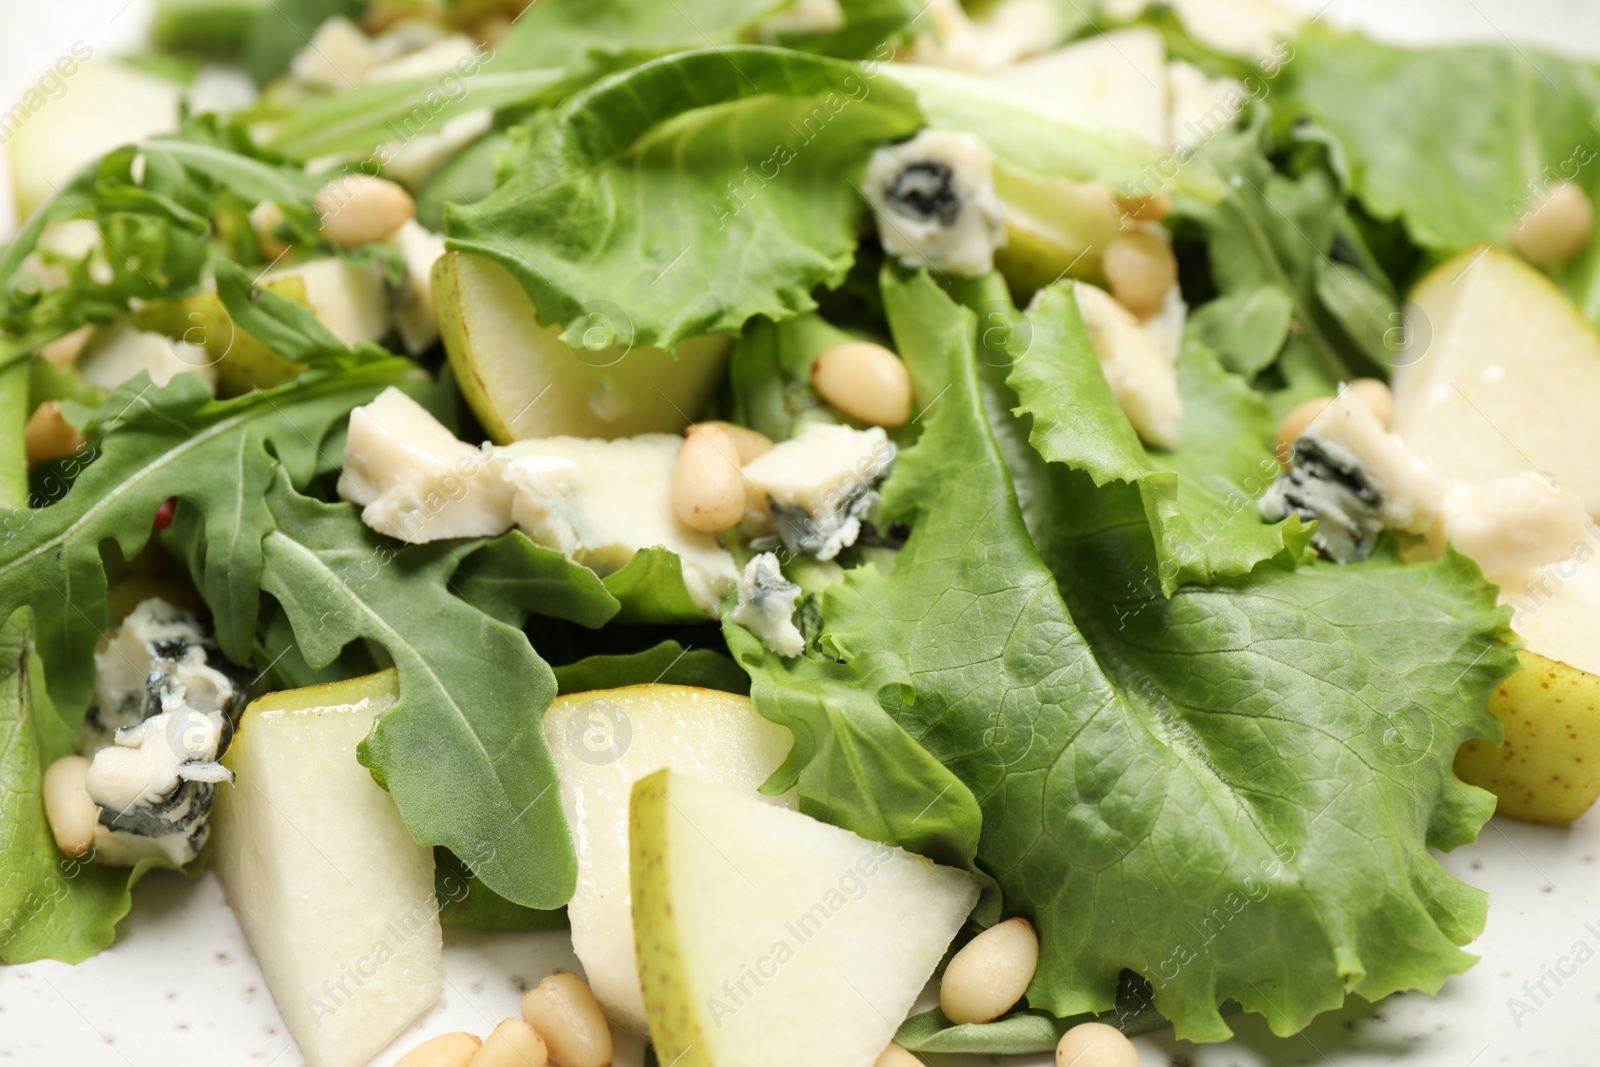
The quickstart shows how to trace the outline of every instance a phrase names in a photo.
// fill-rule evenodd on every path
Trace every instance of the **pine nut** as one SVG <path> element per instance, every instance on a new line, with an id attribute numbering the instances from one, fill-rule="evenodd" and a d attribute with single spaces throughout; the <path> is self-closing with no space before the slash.
<path id="1" fill-rule="evenodd" d="M 1129 1039 L 1115 1028 L 1103 1023 L 1091 1022 L 1074 1026 L 1063 1034 L 1056 1049 L 1056 1067 L 1139 1067 L 1140 1061 L 1138 1052 Z"/>
<path id="2" fill-rule="evenodd" d="M 272 201 L 262 201 L 248 214 L 263 256 L 270 260 L 276 260 L 288 251 L 289 245 L 278 235 L 278 230 L 286 221 L 286 217 L 278 204 Z"/>
<path id="3" fill-rule="evenodd" d="M 1153 222 L 1160 222 L 1166 219 L 1170 214 L 1172 203 L 1170 194 L 1163 192 L 1150 197 L 1133 197 L 1120 195 L 1114 195 L 1113 199 L 1114 205 L 1120 217 L 1125 220 Z"/>
<path id="4" fill-rule="evenodd" d="M 1289 465 L 1294 444 L 1310 425 L 1318 418 L 1332 402 L 1331 398 L 1319 397 L 1304 402 L 1292 410 L 1284 419 L 1280 425 L 1276 442 L 1276 453 L 1280 462 L 1286 469 Z"/>
<path id="5" fill-rule="evenodd" d="M 1347 391 L 1366 403 L 1381 424 L 1388 428 L 1392 418 L 1393 408 L 1393 399 L 1389 386 L 1380 380 L 1372 378 L 1361 378 L 1350 381 L 1346 387 Z"/>
<path id="6" fill-rule="evenodd" d="M 775 443 L 765 435 L 756 430 L 726 421 L 713 420 L 691 424 L 685 430 L 683 436 L 687 437 L 705 428 L 717 428 L 728 434 L 737 449 L 741 465 L 746 464 L 773 448 Z"/>
<path id="7" fill-rule="evenodd" d="M 40 404 L 30 417 L 25 427 L 25 442 L 26 462 L 30 465 L 55 459 L 72 454 L 85 442 L 82 434 L 64 419 L 60 400 L 49 400 Z"/>
<path id="8" fill-rule="evenodd" d="M 1595 222 L 1594 208 L 1584 191 L 1574 183 L 1562 182 L 1550 188 L 1545 198 L 1523 214 L 1512 236 L 1513 247 L 1528 261 L 1539 266 L 1550 266 L 1568 259 L 1586 247 L 1591 237 Z"/>
<path id="9" fill-rule="evenodd" d="M 523 1019 L 538 1032 L 548 1046 L 552 1067 L 610 1067 L 613 1055 L 612 1036 L 603 1011 L 583 977 L 569 972 L 559 972 L 544 979 L 524 996 L 521 1007 Z"/>
<path id="10" fill-rule="evenodd" d="M 1140 231 L 1121 234 L 1109 244 L 1102 260 L 1102 269 L 1111 292 L 1117 301 L 1140 319 L 1148 318 L 1161 310 L 1177 277 L 1177 261 L 1167 243 L 1154 234 Z"/>
<path id="11" fill-rule="evenodd" d="M 101 811 L 90 797 L 85 784 L 91 762 L 85 757 L 74 755 L 60 758 L 46 770 L 43 781 L 43 799 L 48 823 L 59 850 L 70 857 L 81 857 L 90 851 Z"/>
<path id="12" fill-rule="evenodd" d="M 547 1067 L 549 1060 L 546 1044 L 537 1032 L 521 1019 L 508 1018 L 499 1023 L 468 1062 L 469 1067 Z"/>
<path id="13" fill-rule="evenodd" d="M 1038 962 L 1039 946 L 1035 930 L 1026 919 L 1013 918 L 984 931 L 961 949 L 949 963 L 941 982 L 940 1006 L 947 1018 L 958 1024 L 990 1022 L 1012 1008 L 1022 997 L 1031 981 Z"/>
<path id="14" fill-rule="evenodd" d="M 913 390 L 909 373 L 897 354 L 882 346 L 868 342 L 851 342 L 836 345 L 819 353 L 811 369 L 812 386 L 824 401 L 848 415 L 870 424 L 887 427 L 901 426 L 908 421 L 912 412 Z"/>
<path id="15" fill-rule="evenodd" d="M 477 1036 L 464 1032 L 452 1032 L 433 1038 L 418 1046 L 397 1061 L 394 1067 L 467 1067 L 483 1043 Z"/>
<path id="16" fill-rule="evenodd" d="M 874 1067 L 925 1067 L 923 1061 L 901 1046 L 891 1042 L 880 1055 L 875 1062 Z"/>
<path id="17" fill-rule="evenodd" d="M 415 216 L 415 204 L 410 194 L 398 183 L 364 174 L 351 174 L 336 178 L 324 185 L 315 198 L 315 207 L 322 220 L 322 230 L 341 248 L 352 248 L 382 240 Z"/>
<path id="18" fill-rule="evenodd" d="M 704 533 L 717 533 L 737 525 L 744 515 L 746 491 L 739 451 L 731 436 L 720 428 L 707 426 L 686 438 L 679 452 L 673 476 L 672 496 L 675 515 L 689 528 Z"/>

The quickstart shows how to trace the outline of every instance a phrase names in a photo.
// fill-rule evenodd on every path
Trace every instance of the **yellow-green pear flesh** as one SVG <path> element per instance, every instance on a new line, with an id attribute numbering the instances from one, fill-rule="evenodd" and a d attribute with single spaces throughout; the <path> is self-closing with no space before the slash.
<path id="1" fill-rule="evenodd" d="M 978 899 L 975 877 L 678 772 L 664 769 L 635 784 L 631 808 L 632 887 L 640 976 L 653 1044 L 660 1062 L 688 1067 L 873 1067 Z"/>
<path id="2" fill-rule="evenodd" d="M 1461 481 L 1482 482 L 1537 470 L 1582 499 L 1591 516 L 1600 516 L 1600 422 L 1592 414 L 1600 404 L 1600 335 L 1546 276 L 1508 252 L 1488 246 L 1465 251 L 1429 273 L 1416 287 L 1401 328 L 1405 344 L 1393 375 L 1393 430 L 1416 452 L 1432 461 L 1444 475 Z"/>
<path id="3" fill-rule="evenodd" d="M 761 717 L 747 696 L 668 683 L 575 693 L 558 698 L 544 715 L 545 734 L 555 759 L 564 810 L 573 833 L 578 863 L 577 887 L 567 909 L 574 950 L 596 996 L 614 1023 L 642 1034 L 647 1025 L 634 948 L 628 829 L 630 798 L 634 782 L 664 767 L 696 774 L 752 799 L 793 808 L 794 794 L 763 798 L 758 791 L 788 755 L 793 740 L 787 730 Z"/>
<path id="4" fill-rule="evenodd" d="M 1600 795 L 1600 677 L 1526 650 L 1520 654 L 1522 669 L 1499 685 L 1488 704 L 1505 727 L 1505 742 L 1497 748 L 1477 739 L 1466 743 L 1456 756 L 1455 771 L 1462 780 L 1489 790 L 1498 797 L 1497 814 L 1535 823 L 1566 825 L 1583 815 Z"/>
<path id="5" fill-rule="evenodd" d="M 378 717 L 399 699 L 394 670 L 354 680 L 267 695 L 248 705 L 224 762 L 236 775 L 235 784 L 222 786 L 213 814 L 214 865 L 289 1031 L 309 1067 L 360 1067 L 381 1051 L 436 1001 L 443 987 L 442 938 L 435 900 L 433 850 L 412 840 L 392 799 L 357 760 L 356 749 Z"/>
<path id="6" fill-rule="evenodd" d="M 681 341 L 673 355 L 658 347 L 631 347 L 611 343 L 632 331 L 621 308 L 609 305 L 592 309 L 585 337 L 593 336 L 592 346 L 579 349 L 563 343 L 560 327 L 540 325 L 531 299 L 510 271 L 490 259 L 450 250 L 433 268 L 433 296 L 442 339 L 462 392 L 492 439 L 498 443 L 555 436 L 611 439 L 654 432 L 677 433 L 697 418 L 720 379 L 731 341 L 725 337 L 702 337 Z"/>

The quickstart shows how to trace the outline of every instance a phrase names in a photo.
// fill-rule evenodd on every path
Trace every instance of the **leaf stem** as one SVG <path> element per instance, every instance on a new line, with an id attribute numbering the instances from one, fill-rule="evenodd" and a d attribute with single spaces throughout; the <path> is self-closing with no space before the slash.
<path id="1" fill-rule="evenodd" d="M 20 360 L 0 367 L 0 508 L 25 508 L 28 501 L 28 468 L 26 456 L 25 427 L 28 415 L 29 382 L 30 377 L 28 360 Z"/>

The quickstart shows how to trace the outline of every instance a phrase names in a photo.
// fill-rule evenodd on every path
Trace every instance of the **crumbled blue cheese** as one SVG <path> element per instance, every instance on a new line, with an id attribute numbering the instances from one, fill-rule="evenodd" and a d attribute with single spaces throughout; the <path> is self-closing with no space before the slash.
<path id="1" fill-rule="evenodd" d="M 746 627 L 759 636 L 767 648 L 785 657 L 798 656 L 805 648 L 805 639 L 793 621 L 796 603 L 802 594 L 801 587 L 783 577 L 777 557 L 770 551 L 753 557 L 745 568 L 738 587 L 738 603 L 731 615 L 732 621 Z"/>
<path id="2" fill-rule="evenodd" d="M 1411 452 L 1398 437 L 1388 433 L 1364 401 L 1344 391 L 1309 426 L 1294 444 L 1289 470 L 1282 474 L 1259 502 L 1260 513 L 1269 521 L 1279 521 L 1294 513 L 1321 522 L 1313 543 L 1326 556 L 1338 562 L 1355 562 L 1369 557 L 1383 528 L 1415 534 L 1426 534 L 1450 486 L 1427 462 Z"/>
<path id="3" fill-rule="evenodd" d="M 96 653 L 95 704 L 91 718 L 105 733 L 136 726 L 162 711 L 165 704 L 180 698 L 202 711 L 221 711 L 229 720 L 237 717 L 247 698 L 247 691 L 197 617 L 157 597 L 139 603 L 108 641 L 105 649 Z"/>
<path id="4" fill-rule="evenodd" d="M 491 447 L 476 448 L 461 441 L 411 398 L 391 386 L 370 403 L 352 411 L 345 451 L 345 465 L 337 486 L 341 497 L 363 506 L 362 521 L 382 534 L 410 543 L 423 543 L 454 537 L 499 535 L 511 527 L 511 491 L 502 478 L 500 461 Z"/>
<path id="5" fill-rule="evenodd" d="M 895 457 L 895 447 L 880 426 L 858 431 L 848 426 L 811 423 L 796 437 L 781 443 L 744 466 L 749 508 L 744 524 L 747 533 L 756 536 L 776 534 L 790 551 L 829 560 L 858 539 L 862 522 L 878 500 L 877 486 L 889 473 Z"/>
<path id="6" fill-rule="evenodd" d="M 503 476 L 513 492 L 512 515 L 516 524 L 531 538 L 604 575 L 624 567 L 640 549 L 659 545 L 679 556 L 686 590 L 708 615 L 717 616 L 722 597 L 732 591 L 740 576 L 735 562 L 713 535 L 694 531 L 679 521 L 672 506 L 671 489 L 682 437 L 671 434 L 646 434 L 612 441 L 561 436 L 526 440 L 495 450 L 503 462 Z"/>
<path id="7" fill-rule="evenodd" d="M 207 820 L 220 783 L 232 777 L 217 761 L 227 746 L 247 695 L 243 679 L 224 661 L 196 617 L 154 597 L 139 604 L 96 657 L 95 705 L 92 721 L 110 734 L 95 739 L 85 785 L 92 800 L 101 810 L 94 843 L 96 861 L 125 867 L 148 857 L 163 856 L 180 865 L 194 859 L 208 836 Z"/>
<path id="8" fill-rule="evenodd" d="M 1002 206 L 994 187 L 994 157 L 985 142 L 971 134 L 925 129 L 908 141 L 876 150 L 865 173 L 865 193 L 877 219 L 879 235 L 885 249 L 911 268 L 924 267 L 966 276 L 980 276 L 992 270 L 995 249 L 1006 242 Z"/>

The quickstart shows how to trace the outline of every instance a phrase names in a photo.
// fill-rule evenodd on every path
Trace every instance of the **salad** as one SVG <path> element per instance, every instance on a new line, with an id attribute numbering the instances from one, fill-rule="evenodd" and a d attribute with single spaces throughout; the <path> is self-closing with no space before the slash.
<path id="1" fill-rule="evenodd" d="M 398 1061 L 410 1067 L 606 1067 L 634 1035 L 661 1067 L 913 1067 L 927 1056 L 1053 1055 L 1062 1067 L 1131 1067 L 1139 1033 L 1222 1042 L 1246 1014 L 1289 1036 L 1351 999 L 1434 992 L 1475 964 L 1489 899 L 1436 858 L 1477 838 L 1491 816 L 1568 826 L 1600 797 L 1600 429 L 1600 242 L 1593 240 L 1600 69 L 1514 44 L 1407 51 L 1262 1 L 880 0 L 157 0 L 152 51 L 118 58 L 75 48 L 3 120 L 19 224 L 0 259 L 0 962 L 82 961 L 113 946 L 135 882 L 153 868 L 216 872 L 300 1056 L 314 1067 L 357 1067 L 385 1054 L 445 990 L 444 928 L 568 931 L 583 972 L 544 975 L 497 1027 L 435 1035 Z"/>

